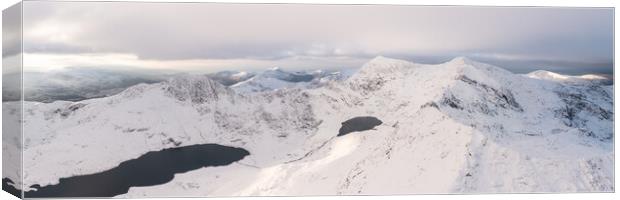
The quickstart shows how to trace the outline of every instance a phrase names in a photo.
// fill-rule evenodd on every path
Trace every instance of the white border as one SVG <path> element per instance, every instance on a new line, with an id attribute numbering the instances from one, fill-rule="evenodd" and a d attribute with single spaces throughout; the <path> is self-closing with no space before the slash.
<path id="1" fill-rule="evenodd" d="M 508 0 L 501 1 L 493 0 L 380 0 L 382 1 L 374 0 L 73 0 L 75 1 L 93 1 L 91 2 L 102 1 L 129 2 L 212 2 L 235 3 L 296 3 L 319 4 L 388 4 L 411 5 L 471 5 L 494 6 L 556 6 L 579 7 L 615 7 L 616 3 L 612 0 L 597 0 L 593 1 L 581 0 Z M 5 0 L 2 4 L 3 9 L 18 2 L 18 0 Z M 53 0 L 30 0 L 33 1 L 55 1 Z M 71 0 L 64 0 L 67 1 L 73 1 Z"/>
<path id="2" fill-rule="evenodd" d="M 468 5 L 491 6 L 553 6 L 576 7 L 616 7 L 618 3 L 612 0 L 599 0 L 595 1 L 579 0 L 510 0 L 506 1 L 488 0 L 415 0 L 383 0 L 381 1 L 373 0 L 311 0 L 214 0 L 210 1 L 204 0 L 123 0 L 133 2 L 215 2 L 238 3 L 306 3 L 329 4 L 389 4 L 412 5 Z M 297 199 L 301 200 L 316 199 L 328 200 L 339 199 L 350 199 L 367 200 L 380 198 L 390 200 L 417 199 L 430 199 L 434 200 L 439 199 L 480 199 L 484 200 L 497 199 L 533 199 L 531 200 L 565 199 L 569 200 L 576 199 L 620 199 L 616 193 L 599 194 L 579 193 L 574 194 L 521 194 L 477 195 L 421 195 L 399 196 L 339 196 L 317 197 L 265 197 L 211 198 L 190 198 L 188 199 L 207 199 L 211 200 L 228 199 L 242 200 L 251 199 Z M 0 0 L 0 6 L 3 10 L 20 1 L 18 0 Z M 3 191 L 0 194 L 0 199 L 7 200 L 15 200 L 18 199 Z M 188 198 L 147 198 L 146 200 L 187 200 Z M 618 22 L 618 16 L 614 15 L 614 28 Z M 615 186 L 618 186 L 618 178 L 615 176 Z M 618 52 L 614 51 L 614 58 L 618 58 Z M 614 86 L 614 94 L 618 94 L 618 89 Z M 619 171 L 617 162 L 615 165 L 615 172 Z M 614 39 L 614 50 L 618 42 Z M 615 106 L 615 113 L 619 113 L 619 109 Z M 614 137 L 617 145 L 618 137 Z M 618 155 L 616 154 L 614 159 L 618 160 Z M 83 1 L 97 1 L 95 0 L 80 0 Z M 108 1 L 122 1 L 120 0 L 105 0 Z M 614 77 L 617 71 L 614 70 Z M 617 36 L 617 32 L 613 37 Z"/>

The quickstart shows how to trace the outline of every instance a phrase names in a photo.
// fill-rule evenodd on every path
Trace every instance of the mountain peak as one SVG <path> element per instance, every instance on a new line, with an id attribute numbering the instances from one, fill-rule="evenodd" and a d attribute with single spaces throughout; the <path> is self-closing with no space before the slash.
<path id="1" fill-rule="evenodd" d="M 351 77 L 348 81 L 354 89 L 361 89 L 369 91 L 377 90 L 382 87 L 383 83 L 391 79 L 395 79 L 395 77 L 403 76 L 409 72 L 413 68 L 417 67 L 419 64 L 412 63 L 407 61 L 383 57 L 384 56 L 378 56 L 366 63 L 354 74 Z"/>
<path id="2" fill-rule="evenodd" d="M 184 75 L 180 75 L 169 78 L 166 82 L 167 84 L 177 88 L 188 88 L 196 86 L 197 87 L 202 86 L 206 86 L 221 87 L 222 85 L 208 76 L 209 75 L 202 75 L 204 74 L 199 75 L 191 74 L 182 74 Z"/>
<path id="3" fill-rule="evenodd" d="M 447 62 L 448 63 L 452 64 L 469 65 L 473 65 L 471 64 L 476 63 L 476 61 L 470 59 L 464 56 L 458 56 Z"/>
<path id="4" fill-rule="evenodd" d="M 363 65 L 359 72 L 360 73 L 369 73 L 385 71 L 393 71 L 393 68 L 396 68 L 407 67 L 415 65 L 415 63 L 410 62 L 403 60 L 396 59 L 384 57 L 385 56 L 377 56 L 369 61 Z"/>
<path id="5" fill-rule="evenodd" d="M 404 64 L 402 63 L 412 64 L 412 63 L 407 61 L 398 59 L 390 58 L 382 56 L 377 56 L 364 64 L 364 66 L 369 65 L 378 65 L 393 64 L 397 63 Z"/>
<path id="6" fill-rule="evenodd" d="M 216 81 L 210 78 L 206 75 L 181 75 L 171 78 L 166 81 L 166 87 L 164 88 L 167 93 L 181 101 L 189 100 L 194 103 L 203 103 L 208 102 L 219 99 L 220 95 L 230 93 L 229 89 Z"/>
<path id="7" fill-rule="evenodd" d="M 537 70 L 524 75 L 530 78 L 559 82 L 564 83 L 575 84 L 573 83 L 579 84 L 586 83 L 595 84 L 599 84 L 608 85 L 613 84 L 613 79 L 606 77 L 602 75 L 588 74 L 577 76 L 566 75 L 553 72 L 544 70 Z"/>
<path id="8" fill-rule="evenodd" d="M 537 70 L 527 74 L 528 77 L 542 79 L 555 79 L 553 80 L 562 79 L 567 79 L 568 77 L 564 75 L 549 71 L 543 70 Z"/>

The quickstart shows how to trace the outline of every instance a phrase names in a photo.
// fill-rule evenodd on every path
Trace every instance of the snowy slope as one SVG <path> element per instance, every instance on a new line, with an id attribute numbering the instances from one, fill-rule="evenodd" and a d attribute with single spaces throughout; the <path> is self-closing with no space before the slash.
<path id="1" fill-rule="evenodd" d="M 148 151 L 200 143 L 214 143 L 245 148 L 252 154 L 231 166 L 205 168 L 177 175 L 171 182 L 159 186 L 131 188 L 123 197 L 159 196 L 317 195 L 350 194 L 482 193 L 499 192 L 613 192 L 613 94 L 610 86 L 565 84 L 517 75 L 497 67 L 462 58 L 437 65 L 426 65 L 379 57 L 370 61 L 345 81 L 328 81 L 321 87 L 310 89 L 296 88 L 255 93 L 248 93 L 221 85 L 206 76 L 189 76 L 177 77 L 161 83 L 136 85 L 115 96 L 78 102 L 26 103 L 25 185 L 55 183 L 61 177 L 98 172 L 113 167 L 122 161 L 137 157 Z M 359 116 L 375 116 L 384 123 L 371 130 L 336 137 L 342 121 Z"/>

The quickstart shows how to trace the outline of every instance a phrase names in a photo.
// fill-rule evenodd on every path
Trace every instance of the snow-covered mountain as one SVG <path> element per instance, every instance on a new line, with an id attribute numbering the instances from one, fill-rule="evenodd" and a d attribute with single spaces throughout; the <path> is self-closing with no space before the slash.
<path id="1" fill-rule="evenodd" d="M 419 64 L 377 56 L 348 79 L 337 81 L 326 80 L 321 87 L 298 87 L 252 92 L 239 88 L 253 86 L 249 83 L 269 76 L 258 75 L 229 88 L 204 75 L 179 76 L 160 83 L 136 85 L 114 96 L 75 102 L 58 101 L 51 103 L 25 102 L 24 186 L 57 184 L 59 178 L 98 172 L 115 167 L 119 162 L 138 157 L 146 152 L 177 146 L 211 143 L 246 148 L 251 155 L 228 166 L 204 168 L 177 175 L 171 182 L 157 186 L 132 188 L 124 197 L 187 196 L 385 194 L 527 192 L 614 192 L 613 154 L 613 91 L 610 85 L 568 84 L 515 74 L 497 67 L 462 58 L 436 65 Z M 380 120 L 379 125 L 369 130 L 338 136 L 341 123 L 358 116 L 371 116 Z M 260 81 L 261 87 L 272 82 Z"/>
<path id="2" fill-rule="evenodd" d="M 609 85 L 613 84 L 613 78 L 608 76 L 593 74 L 589 74 L 577 76 L 564 75 L 548 71 L 542 70 L 536 70 L 525 75 L 529 77 L 537 79 L 553 81 L 560 82 L 568 84 L 598 84 Z"/>
<path id="3" fill-rule="evenodd" d="M 112 70 L 81 68 L 67 68 L 69 69 L 56 70 L 48 72 L 24 72 L 24 85 L 26 101 L 33 101 L 49 103 L 55 101 L 78 101 L 115 95 L 132 86 L 142 83 L 155 83 L 163 81 L 170 77 L 179 76 L 184 74 L 175 72 L 162 73 L 134 70 Z M 354 71 L 348 69 L 343 71 L 325 70 L 290 72 L 275 68 L 260 72 L 234 71 L 222 71 L 206 75 L 224 86 L 232 86 L 240 92 L 261 92 L 287 88 L 310 88 L 323 86 L 325 82 L 345 79 Z M 4 87 L 3 99 L 13 101 L 20 99 L 18 87 Z M 17 73 L 5 75 L 4 78 L 13 82 L 18 82 L 22 75 Z M 255 76 L 254 80 L 249 80 Z"/>
<path id="4" fill-rule="evenodd" d="M 220 71 L 220 72 L 209 74 L 209 77 L 214 80 L 226 86 L 228 86 L 236 84 L 240 82 L 245 81 L 255 76 L 255 74 L 250 72 L 242 71 Z"/>
<path id="5" fill-rule="evenodd" d="M 331 81 L 336 81 L 343 80 L 349 77 L 354 70 L 330 71 L 322 70 L 318 70 L 307 72 L 288 72 L 276 67 L 264 71 L 245 81 L 240 82 L 231 86 L 236 91 L 240 93 L 263 92 L 269 92 L 282 89 L 289 89 L 296 88 L 307 89 L 320 87 Z"/>

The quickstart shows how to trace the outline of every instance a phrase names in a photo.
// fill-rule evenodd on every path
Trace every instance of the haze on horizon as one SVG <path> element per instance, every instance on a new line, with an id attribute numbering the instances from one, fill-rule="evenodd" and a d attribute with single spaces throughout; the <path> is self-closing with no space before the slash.
<path id="1" fill-rule="evenodd" d="M 225 70 L 259 70 L 277 66 L 289 70 L 357 67 L 379 55 L 423 63 L 442 63 L 459 55 L 500 66 L 517 73 L 524 73 L 538 69 L 570 74 L 599 73 L 611 74 L 613 70 L 613 8 L 519 7 L 434 6 L 356 5 L 260 4 L 192 3 L 100 2 L 63 2 L 25 1 L 24 6 L 24 59 L 25 71 L 45 71 L 75 67 L 86 67 L 116 69 L 130 68 L 165 71 L 213 72 Z M 3 57 L 14 56 L 15 51 L 5 50 Z"/>

